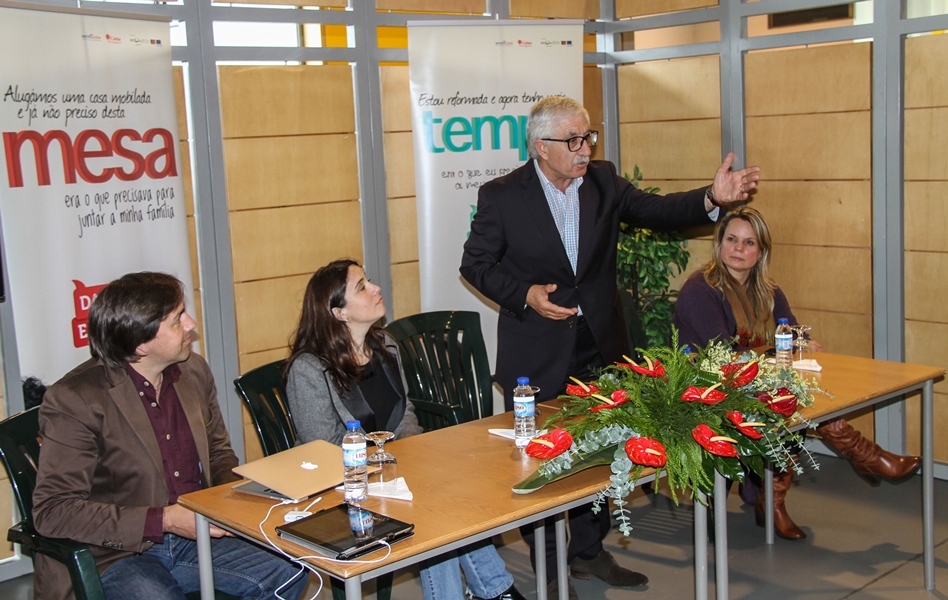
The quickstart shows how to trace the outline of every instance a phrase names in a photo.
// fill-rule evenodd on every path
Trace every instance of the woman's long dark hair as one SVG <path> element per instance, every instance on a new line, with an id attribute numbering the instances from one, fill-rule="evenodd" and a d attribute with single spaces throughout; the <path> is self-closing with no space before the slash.
<path id="1" fill-rule="evenodd" d="M 350 266 L 362 266 L 352 259 L 341 259 L 332 262 L 316 271 L 309 281 L 305 291 L 299 324 L 291 339 L 291 354 L 284 370 L 284 379 L 293 363 L 302 353 L 314 354 L 326 367 L 338 388 L 348 391 L 359 379 L 363 368 L 354 356 L 356 352 L 348 325 L 333 314 L 333 309 L 346 307 L 345 296 L 348 274 Z M 373 352 L 380 351 L 383 356 L 388 355 L 384 350 L 385 338 L 381 327 L 373 325 L 366 336 L 366 344 Z"/>

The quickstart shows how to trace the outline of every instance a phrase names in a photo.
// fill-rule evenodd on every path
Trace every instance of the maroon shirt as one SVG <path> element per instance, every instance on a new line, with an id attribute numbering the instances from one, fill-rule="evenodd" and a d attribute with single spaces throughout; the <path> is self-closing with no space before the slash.
<path id="1" fill-rule="evenodd" d="M 167 367 L 162 374 L 162 388 L 160 398 L 156 398 L 155 388 L 129 364 L 125 362 L 124 367 L 136 388 L 152 426 L 162 457 L 165 481 L 169 492 L 168 505 L 175 504 L 179 495 L 202 489 L 200 460 L 189 424 L 173 384 L 179 380 L 182 372 L 177 364 Z M 147 513 L 143 540 L 161 543 L 163 539 L 162 519 L 164 507 L 150 507 Z"/>

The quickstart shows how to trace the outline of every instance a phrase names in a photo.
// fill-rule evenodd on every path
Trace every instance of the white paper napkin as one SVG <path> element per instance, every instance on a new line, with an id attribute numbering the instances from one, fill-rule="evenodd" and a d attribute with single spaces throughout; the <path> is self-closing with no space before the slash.
<path id="1" fill-rule="evenodd" d="M 373 482 L 368 484 L 368 494 L 372 496 L 389 498 L 410 501 L 414 498 L 403 477 L 397 477 L 394 484 L 390 483 Z"/>
<path id="2" fill-rule="evenodd" d="M 818 372 L 822 370 L 822 366 L 814 359 L 804 359 L 802 360 L 797 360 L 793 361 L 792 366 L 794 369 Z M 768 358 L 767 361 L 770 364 L 775 364 L 775 358 Z"/>
<path id="3" fill-rule="evenodd" d="M 514 429 L 506 429 L 495 428 L 491 429 L 488 429 L 488 433 L 502 437 L 506 439 L 515 440 Z M 537 436 L 547 433 L 546 429 L 535 432 Z"/>
<path id="4" fill-rule="evenodd" d="M 814 371 L 818 372 L 822 370 L 822 366 L 814 359 L 805 359 L 801 360 L 797 360 L 793 361 L 793 368 L 800 370 Z"/>

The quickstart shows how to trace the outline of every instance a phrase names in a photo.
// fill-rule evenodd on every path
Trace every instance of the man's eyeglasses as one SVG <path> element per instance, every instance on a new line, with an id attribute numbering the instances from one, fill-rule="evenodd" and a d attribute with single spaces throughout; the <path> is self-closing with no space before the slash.
<path id="1" fill-rule="evenodd" d="M 578 152 L 582 147 L 584 142 L 589 145 L 590 148 L 595 146 L 598 140 L 598 131 L 592 130 L 583 136 L 576 136 L 566 139 L 540 138 L 544 141 L 562 142 L 567 144 L 569 151 L 574 152 Z"/>

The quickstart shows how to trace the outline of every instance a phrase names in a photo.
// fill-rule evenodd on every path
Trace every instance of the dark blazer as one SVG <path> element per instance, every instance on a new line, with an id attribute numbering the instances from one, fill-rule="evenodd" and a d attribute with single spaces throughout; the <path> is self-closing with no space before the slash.
<path id="1" fill-rule="evenodd" d="M 34 498 L 33 514 L 37 530 L 44 536 L 70 539 L 90 545 L 100 573 L 117 560 L 148 549 L 152 544 L 143 540 L 147 508 L 167 506 L 169 494 L 165 482 L 161 455 L 152 427 L 133 382 L 123 368 L 110 368 L 101 361 L 92 359 L 75 368 L 47 390 L 39 415 L 40 435 L 43 441 Z M 181 377 L 174 385 L 188 421 L 198 451 L 205 487 L 240 479 L 230 471 L 239 462 L 231 447 L 218 404 L 213 377 L 204 358 L 192 353 L 188 360 L 180 364 Z M 42 556 L 35 556 L 34 592 L 37 599 L 73 597 L 68 572 L 60 563 Z"/>
<path id="2" fill-rule="evenodd" d="M 532 160 L 506 176 L 491 181 L 480 188 L 477 209 L 463 253 L 460 274 L 480 292 L 500 305 L 496 380 L 505 391 L 507 410 L 512 409 L 512 391 L 518 376 L 526 376 L 541 389 L 538 399 L 554 398 L 565 382 L 576 336 L 576 317 L 560 321 L 545 319 L 525 304 L 530 285 L 554 283 L 558 286 L 549 301 L 564 307 L 580 306 L 606 364 L 617 361 L 628 351 L 625 325 L 616 286 L 616 256 L 620 221 L 656 230 L 665 230 L 711 222 L 703 206 L 706 188 L 662 196 L 640 192 L 618 174 L 612 162 L 591 161 L 579 190 L 580 208 L 577 272 L 573 273 Z"/>

